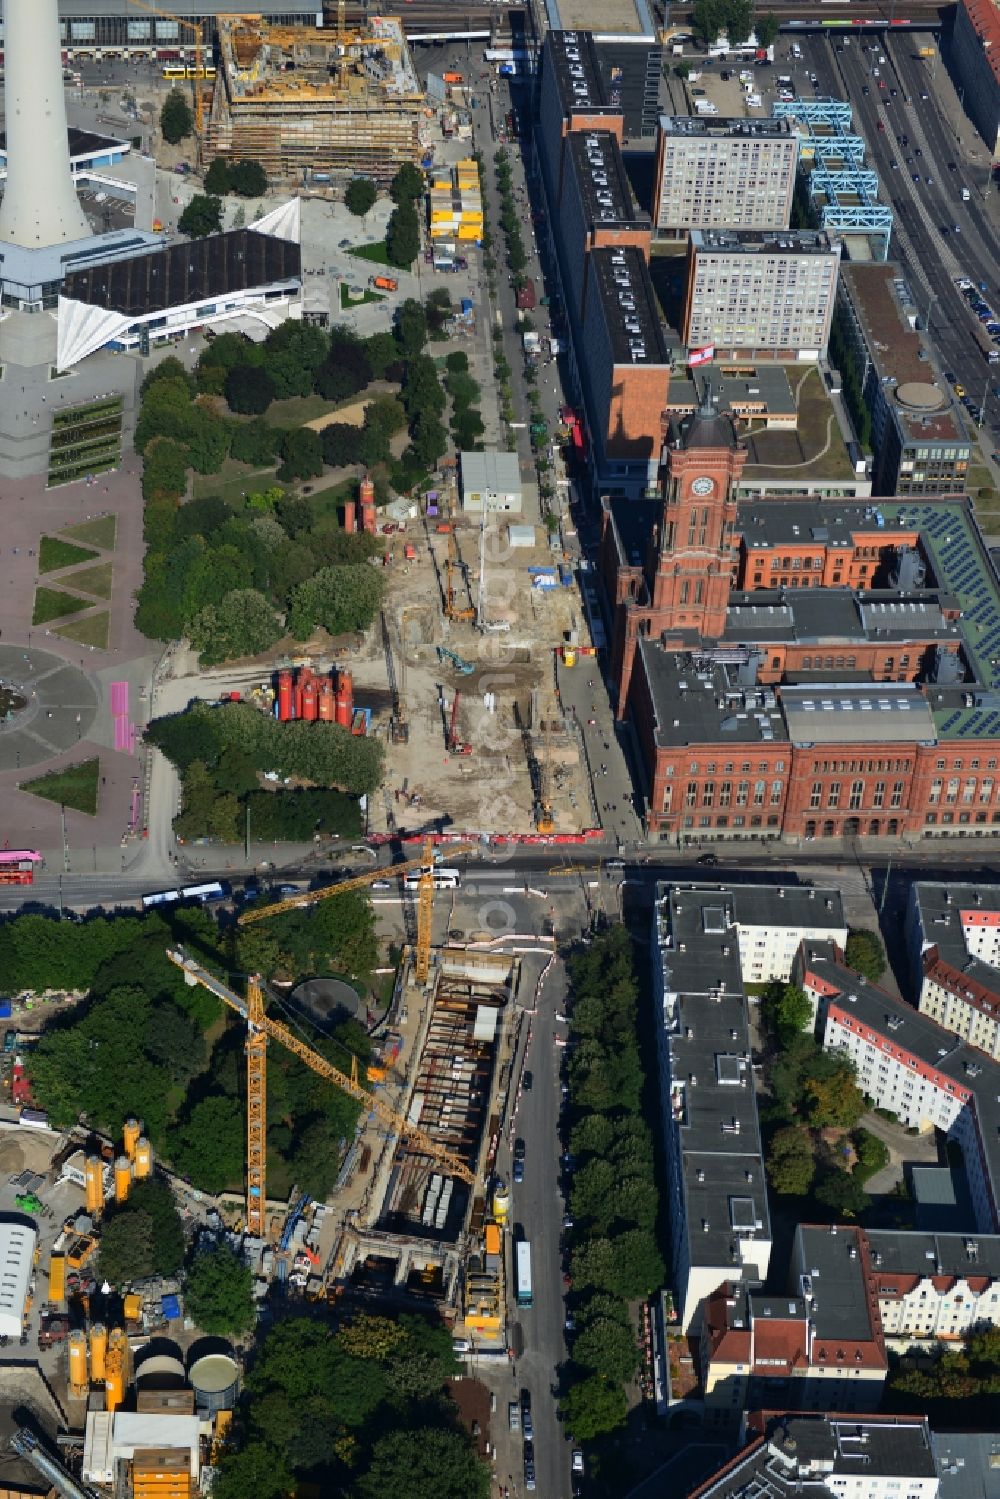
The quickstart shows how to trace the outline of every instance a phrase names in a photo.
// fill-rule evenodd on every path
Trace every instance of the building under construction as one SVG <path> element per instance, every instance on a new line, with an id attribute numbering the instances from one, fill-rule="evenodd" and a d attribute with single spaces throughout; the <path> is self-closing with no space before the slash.
<path id="1" fill-rule="evenodd" d="M 260 161 L 271 178 L 294 177 L 302 181 L 340 171 L 388 180 L 403 162 L 420 158 L 419 127 L 424 101 L 399 18 L 375 17 L 358 29 L 342 24 L 331 30 L 270 25 L 257 16 L 233 16 L 218 18 L 219 62 L 211 111 L 205 127 L 205 160 L 220 156 Z"/>

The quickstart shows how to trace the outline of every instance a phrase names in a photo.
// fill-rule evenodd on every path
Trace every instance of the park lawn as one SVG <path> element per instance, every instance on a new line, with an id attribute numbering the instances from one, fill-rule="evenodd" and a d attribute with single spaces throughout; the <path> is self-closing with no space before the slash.
<path id="1" fill-rule="evenodd" d="M 69 527 L 64 528 L 60 534 L 70 540 L 94 546 L 106 550 L 113 550 L 116 541 L 117 518 L 113 513 Z"/>
<path id="2" fill-rule="evenodd" d="M 40 539 L 39 554 L 39 573 L 42 574 L 67 567 L 77 563 L 91 560 L 98 554 L 92 549 L 54 536 L 44 535 Z"/>
<path id="3" fill-rule="evenodd" d="M 358 490 L 357 482 L 352 479 L 338 483 L 333 483 L 322 489 L 315 489 L 307 498 L 318 522 L 332 516 L 336 517 L 346 500 L 356 498 Z"/>
<path id="4" fill-rule="evenodd" d="M 36 590 L 32 618 L 33 625 L 39 625 L 77 612 L 90 606 L 91 600 L 54 589 L 39 586 Z"/>
<path id="5" fill-rule="evenodd" d="M 346 253 L 352 256 L 378 265 L 390 266 L 385 240 L 353 248 Z"/>
<path id="6" fill-rule="evenodd" d="M 264 420 L 271 426 L 285 428 L 298 427 L 309 421 L 326 416 L 336 411 L 338 403 L 329 401 L 317 394 L 312 394 L 305 397 L 294 397 L 273 401 L 264 415 Z"/>
<path id="7" fill-rule="evenodd" d="M 99 759 L 94 757 L 79 764 L 49 773 L 35 780 L 21 783 L 20 789 L 71 809 L 93 816 L 97 814 L 99 782 Z"/>
<path id="8" fill-rule="evenodd" d="M 101 649 L 106 649 L 108 644 L 110 617 L 108 611 L 101 611 L 55 630 L 57 634 L 78 644 L 91 646 Z"/>
<path id="9" fill-rule="evenodd" d="M 74 588 L 100 599 L 109 600 L 111 596 L 113 572 L 113 565 L 110 560 L 73 572 L 68 578 Z"/>
<path id="10" fill-rule="evenodd" d="M 244 495 L 265 490 L 275 485 L 275 466 L 253 469 L 235 460 L 226 459 L 218 473 L 207 475 L 195 474 L 193 478 L 193 498 L 198 499 L 218 495 L 233 511 L 242 512 L 246 507 Z"/>
<path id="11" fill-rule="evenodd" d="M 342 311 L 370 303 L 385 301 L 385 296 L 368 288 L 364 289 L 360 297 L 352 296 L 348 284 L 343 282 L 340 286 L 340 299 Z"/>

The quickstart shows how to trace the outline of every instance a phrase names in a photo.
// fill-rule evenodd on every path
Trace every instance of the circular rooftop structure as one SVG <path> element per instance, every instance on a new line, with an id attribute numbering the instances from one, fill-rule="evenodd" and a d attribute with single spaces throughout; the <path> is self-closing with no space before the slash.
<path id="1" fill-rule="evenodd" d="M 355 1018 L 361 1010 L 361 998 L 355 989 L 343 979 L 329 977 L 319 977 L 304 981 L 293 990 L 291 998 L 302 1010 L 318 1022 L 322 1022 L 346 1016 Z"/>
<path id="2" fill-rule="evenodd" d="M 897 387 L 895 393 L 896 403 L 906 410 L 917 414 L 935 412 L 945 406 L 947 398 L 936 385 L 926 382 L 910 381 Z"/>

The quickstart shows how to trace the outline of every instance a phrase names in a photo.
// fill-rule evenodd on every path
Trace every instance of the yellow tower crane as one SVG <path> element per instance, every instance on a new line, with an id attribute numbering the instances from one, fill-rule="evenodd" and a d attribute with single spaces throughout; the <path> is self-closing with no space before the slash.
<path id="1" fill-rule="evenodd" d="M 194 66 L 193 89 L 195 126 L 200 147 L 203 125 L 203 106 L 202 95 L 204 82 L 203 51 L 203 33 L 201 23 L 192 21 L 176 15 L 145 0 L 126 0 L 126 3 L 137 7 L 151 14 L 174 21 L 178 26 L 185 28 L 194 35 Z"/>
<path id="2" fill-rule="evenodd" d="M 278 1041 L 319 1075 L 339 1086 L 445 1171 L 471 1186 L 476 1176 L 462 1159 L 438 1144 L 428 1134 L 358 1082 L 356 1058 L 352 1058 L 351 1075 L 347 1076 L 266 1012 L 262 987 L 258 976 L 249 977 L 246 1000 L 180 950 L 167 949 L 167 957 L 184 973 L 187 983 L 204 987 L 247 1021 L 248 1088 L 247 1194 L 247 1231 L 263 1238 L 266 1195 L 266 1048 L 269 1038 Z"/>

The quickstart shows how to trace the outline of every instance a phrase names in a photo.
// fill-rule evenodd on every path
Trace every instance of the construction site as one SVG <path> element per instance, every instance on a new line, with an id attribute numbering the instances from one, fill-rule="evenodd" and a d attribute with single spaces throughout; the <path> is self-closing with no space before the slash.
<path id="1" fill-rule="evenodd" d="M 324 174 L 346 171 L 388 181 L 401 163 L 418 161 L 422 154 L 420 135 L 425 103 L 399 18 L 380 16 L 348 28 L 342 4 L 335 30 L 270 25 L 257 16 L 218 16 L 219 61 L 211 107 L 204 120 L 204 164 L 219 156 L 259 161 L 271 179 L 325 180 Z"/>

